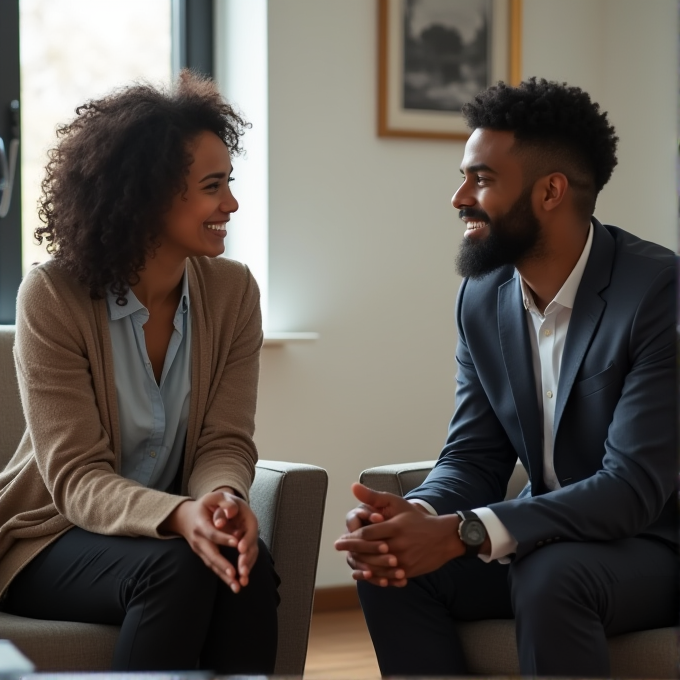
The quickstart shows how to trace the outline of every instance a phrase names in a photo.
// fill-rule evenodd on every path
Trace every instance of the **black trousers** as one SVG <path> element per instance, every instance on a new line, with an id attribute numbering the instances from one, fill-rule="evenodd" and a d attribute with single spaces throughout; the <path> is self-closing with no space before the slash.
<path id="1" fill-rule="evenodd" d="M 39 554 L 12 582 L 2 609 L 13 614 L 34 618 L 120 625 L 121 630 L 114 654 L 112 670 L 129 671 L 193 670 L 199 668 L 222 674 L 272 674 L 274 669 L 277 643 L 278 578 L 266 546 L 260 539 L 258 559 L 251 572 L 248 586 L 235 595 L 202 561 L 184 539 L 131 538 L 94 534 L 76 527 L 70 530 Z M 235 549 L 223 548 L 222 553 L 235 565 L 237 556 Z"/>
<path id="2" fill-rule="evenodd" d="M 448 676 L 469 674 L 454 622 L 515 617 L 521 675 L 592 677 L 610 677 L 610 667 L 606 638 L 631 631 L 676 625 L 678 615 L 678 559 L 676 550 L 660 542 L 639 537 L 605 543 L 559 543 L 544 547 L 510 565 L 486 564 L 477 558 L 461 558 L 447 563 L 437 571 L 410 580 L 404 588 L 383 588 L 359 581 L 358 592 L 383 676 L 417 675 Z"/>

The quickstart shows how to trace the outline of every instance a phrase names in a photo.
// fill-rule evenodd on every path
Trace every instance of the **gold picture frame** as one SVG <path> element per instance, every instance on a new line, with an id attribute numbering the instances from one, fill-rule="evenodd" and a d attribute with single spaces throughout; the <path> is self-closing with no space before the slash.
<path id="1" fill-rule="evenodd" d="M 418 58 L 424 51 L 413 41 L 406 47 L 406 25 L 412 26 L 415 21 L 413 14 L 407 15 L 415 5 L 409 5 L 407 0 L 378 0 L 379 53 L 378 64 L 378 136 L 383 137 L 465 140 L 469 135 L 459 110 L 454 110 L 460 100 L 462 86 L 458 83 L 464 82 L 465 92 L 469 94 L 480 80 L 479 73 L 480 67 L 490 83 L 500 80 L 516 85 L 521 81 L 521 30 L 522 0 L 488 0 L 490 17 L 484 36 L 486 50 L 482 58 L 478 58 L 481 48 L 477 47 L 478 71 L 466 80 L 440 87 L 441 99 L 423 99 L 438 88 L 417 89 L 418 77 L 428 79 L 428 73 L 407 72 L 407 56 L 409 48 Z M 436 46 L 435 40 L 451 39 L 454 35 L 439 27 L 439 36 L 430 33 L 428 40 Z M 449 68 L 466 69 L 469 73 L 472 69 L 459 58 L 458 62 L 450 61 Z M 458 6 L 456 11 L 470 12 L 475 10 L 468 0 L 457 0 L 466 4 Z M 440 0 L 434 7 L 440 12 L 443 4 Z M 455 13 L 453 9 L 448 23 L 455 21 Z M 407 95 L 413 100 L 410 104 L 406 103 Z"/>

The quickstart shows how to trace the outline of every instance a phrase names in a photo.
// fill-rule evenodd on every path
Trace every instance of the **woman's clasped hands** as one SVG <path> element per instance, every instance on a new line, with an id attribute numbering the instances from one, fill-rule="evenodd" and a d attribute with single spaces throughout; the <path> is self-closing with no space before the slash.
<path id="1" fill-rule="evenodd" d="M 206 494 L 198 499 L 185 501 L 178 506 L 162 525 L 162 529 L 183 536 L 194 551 L 212 571 L 216 574 L 236 593 L 248 584 L 250 571 L 255 563 L 258 553 L 258 522 L 250 506 L 230 488 L 223 488 Z M 234 548 L 238 553 L 237 564 L 232 564 L 221 552 L 219 546 Z"/>

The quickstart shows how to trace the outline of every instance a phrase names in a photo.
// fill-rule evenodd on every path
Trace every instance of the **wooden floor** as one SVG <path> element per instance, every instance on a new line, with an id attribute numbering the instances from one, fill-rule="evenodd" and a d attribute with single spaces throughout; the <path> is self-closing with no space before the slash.
<path id="1" fill-rule="evenodd" d="M 308 651 L 304 680 L 379 680 L 380 675 L 374 651 L 362 613 L 359 608 L 345 611 L 329 612 L 314 614 L 312 618 Z"/>

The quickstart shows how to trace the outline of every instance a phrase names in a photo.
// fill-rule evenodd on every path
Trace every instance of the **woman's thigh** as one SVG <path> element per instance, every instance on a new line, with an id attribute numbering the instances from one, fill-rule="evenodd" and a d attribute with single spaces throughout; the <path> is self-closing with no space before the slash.
<path id="1" fill-rule="evenodd" d="M 155 588 L 172 587 L 172 581 L 180 579 L 191 589 L 194 583 L 199 589 L 206 590 L 205 596 L 212 601 L 217 580 L 183 539 L 166 540 L 142 537 L 125 537 L 96 534 L 74 527 L 46 548 L 23 569 L 11 584 L 3 607 L 5 611 L 28 617 L 121 625 L 136 591 L 153 581 Z"/>

